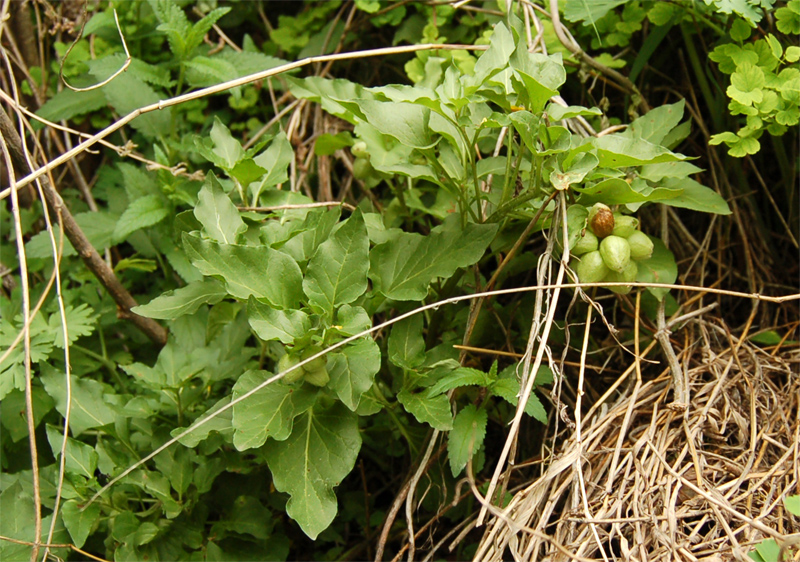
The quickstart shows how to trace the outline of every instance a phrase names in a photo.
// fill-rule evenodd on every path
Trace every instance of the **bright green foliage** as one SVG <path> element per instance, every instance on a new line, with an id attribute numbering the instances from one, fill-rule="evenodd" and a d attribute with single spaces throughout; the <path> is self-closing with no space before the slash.
<path id="1" fill-rule="evenodd" d="M 457 414 L 453 422 L 453 427 L 448 436 L 448 457 L 452 473 L 455 477 L 462 471 L 469 461 L 477 452 L 484 440 L 488 415 L 485 409 L 477 409 L 473 404 L 469 404 Z"/>

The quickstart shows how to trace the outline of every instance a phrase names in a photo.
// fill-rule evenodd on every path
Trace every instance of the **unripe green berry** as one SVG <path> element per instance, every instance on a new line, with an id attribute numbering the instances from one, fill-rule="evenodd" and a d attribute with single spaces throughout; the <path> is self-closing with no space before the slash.
<path id="1" fill-rule="evenodd" d="M 296 356 L 288 353 L 281 357 L 277 365 L 277 372 L 280 373 L 287 371 L 299 363 L 299 358 Z M 284 381 L 291 384 L 301 379 L 304 375 L 304 369 L 300 368 L 296 368 L 284 376 Z"/>
<path id="2" fill-rule="evenodd" d="M 353 165 L 353 174 L 356 179 L 364 181 L 368 179 L 373 173 L 374 169 L 369 160 L 363 157 L 359 157 L 354 160 Z"/>
<path id="3" fill-rule="evenodd" d="M 325 368 L 327 361 L 325 356 L 320 356 L 303 365 L 303 368 L 307 373 L 320 370 L 320 369 Z M 312 345 L 305 350 L 300 356 L 300 360 L 303 361 L 319 353 L 323 350 L 322 347 L 316 345 Z"/>
<path id="4" fill-rule="evenodd" d="M 576 256 L 579 256 L 598 249 L 599 242 L 596 236 L 588 229 L 584 229 L 583 236 L 579 237 L 576 243 L 571 249 L 571 253 Z"/>
<path id="5" fill-rule="evenodd" d="M 636 231 L 627 238 L 630 248 L 631 259 L 638 261 L 647 259 L 651 257 L 654 249 L 654 245 L 651 239 L 647 235 L 640 231 Z"/>
<path id="6" fill-rule="evenodd" d="M 354 143 L 351 148 L 351 152 L 355 157 L 360 158 L 369 159 L 370 156 L 367 150 L 367 146 L 366 142 L 362 141 L 357 141 L 359 142 Z"/>
<path id="7" fill-rule="evenodd" d="M 639 222 L 637 218 L 630 216 L 623 215 L 618 213 L 614 213 L 615 222 L 612 234 L 623 238 L 627 238 L 636 231 Z"/>
<path id="8" fill-rule="evenodd" d="M 330 378 L 326 368 L 324 366 L 320 369 L 309 372 L 306 372 L 304 380 L 310 384 L 320 387 L 327 385 L 330 380 Z"/>
<path id="9" fill-rule="evenodd" d="M 625 269 L 621 272 L 610 271 L 608 276 L 603 280 L 609 282 L 622 282 L 626 283 L 635 281 L 638 274 L 638 266 L 635 262 L 630 261 Z M 608 289 L 617 294 L 628 294 L 631 290 L 632 286 L 609 286 Z"/>
<path id="10" fill-rule="evenodd" d="M 603 239 L 600 243 L 599 250 L 604 262 L 609 269 L 617 272 L 621 272 L 627 267 L 630 262 L 630 245 L 626 239 L 618 236 L 611 235 Z"/>
<path id="11" fill-rule="evenodd" d="M 574 267 L 580 282 L 585 283 L 592 283 L 601 281 L 606 277 L 609 271 L 599 251 L 596 250 L 585 254 L 578 260 Z"/>

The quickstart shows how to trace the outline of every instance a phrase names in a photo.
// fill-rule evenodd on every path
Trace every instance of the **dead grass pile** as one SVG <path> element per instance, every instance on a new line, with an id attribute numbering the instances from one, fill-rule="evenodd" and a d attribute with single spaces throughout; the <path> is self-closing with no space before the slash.
<path id="1" fill-rule="evenodd" d="M 582 427 L 566 428 L 553 438 L 554 452 L 539 476 L 515 493 L 502 511 L 495 509 L 474 559 L 487 562 L 506 560 L 611 560 L 668 561 L 681 560 L 744 560 L 760 541 L 771 538 L 788 547 L 800 529 L 800 522 L 783 509 L 783 497 L 797 493 L 800 474 L 800 378 L 797 367 L 800 351 L 778 347 L 766 349 L 732 337 L 720 324 L 695 320 L 697 340 L 679 354 L 692 393 L 689 407 L 684 413 L 670 408 L 671 376 L 668 369 L 648 382 L 632 380 L 615 404 L 591 409 Z M 635 363 L 625 376 L 632 378 L 642 370 Z"/>

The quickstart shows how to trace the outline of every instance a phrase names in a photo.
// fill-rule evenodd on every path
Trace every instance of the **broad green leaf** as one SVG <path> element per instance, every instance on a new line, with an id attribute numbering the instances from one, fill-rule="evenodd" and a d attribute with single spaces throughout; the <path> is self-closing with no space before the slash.
<path id="1" fill-rule="evenodd" d="M 259 539 L 268 539 L 272 531 L 275 519 L 271 511 L 267 508 L 255 497 L 247 495 L 241 495 L 233 501 L 233 506 L 227 514 L 213 525 L 211 533 L 219 535 L 221 531 L 230 531 L 234 533 L 248 534 Z"/>
<path id="2" fill-rule="evenodd" d="M 572 187 L 581 194 L 579 201 L 582 205 L 589 206 L 597 202 L 602 202 L 608 205 L 651 202 L 671 200 L 681 194 L 681 189 L 660 187 L 651 189 L 649 193 L 645 194 L 635 190 L 627 181 L 617 178 L 609 178 L 586 188 Z"/>
<path id="3" fill-rule="evenodd" d="M 683 178 L 703 171 L 704 170 L 688 162 L 666 162 L 668 163 L 653 164 L 642 166 L 639 175 L 643 178 L 652 181 L 657 182 L 666 178 Z"/>
<path id="4" fill-rule="evenodd" d="M 0 493 L 0 536 L 30 543 L 35 538 L 34 505 L 32 498 L 17 478 Z M 28 562 L 31 558 L 32 547 L 25 544 L 14 543 L 6 540 L 0 540 L 0 559 L 4 562 Z M 54 544 L 63 544 L 70 541 L 61 521 L 57 521 L 56 530 L 50 542 Z M 41 544 L 47 544 L 52 515 L 42 519 L 42 527 Z M 67 558 L 70 549 L 64 549 L 52 548 L 51 552 L 53 556 L 63 560 Z"/>
<path id="5" fill-rule="evenodd" d="M 435 143 L 429 128 L 430 109 L 416 104 L 392 102 L 382 102 L 371 100 L 358 100 L 358 104 L 365 116 L 367 122 L 383 134 L 390 136 L 396 139 L 402 144 L 408 147 L 419 148 L 431 148 Z"/>
<path id="6" fill-rule="evenodd" d="M 578 155 L 563 172 L 557 169 L 552 171 L 549 178 L 551 183 L 556 190 L 565 190 L 571 185 L 583 181 L 587 174 L 597 167 L 598 163 L 598 158 L 593 154 L 589 152 L 578 153 Z"/>
<path id="7" fill-rule="evenodd" d="M 61 508 L 61 515 L 65 525 L 72 539 L 73 544 L 78 548 L 82 548 L 100 514 L 101 507 L 99 501 L 87 506 L 82 506 L 76 501 L 71 499 L 65 502 Z"/>
<path id="8" fill-rule="evenodd" d="M 483 408 L 478 409 L 474 404 L 469 404 L 460 411 L 455 417 L 452 430 L 448 433 L 448 458 L 453 476 L 457 476 L 467 465 L 469 461 L 483 445 L 488 417 L 487 411 Z"/>
<path id="9" fill-rule="evenodd" d="M 264 341 L 278 340 L 285 344 L 290 344 L 294 341 L 303 337 L 311 330 L 311 321 L 308 315 L 302 310 L 279 310 L 266 305 L 251 297 L 248 302 L 247 312 L 250 325 L 260 339 Z"/>
<path id="10" fill-rule="evenodd" d="M 781 557 L 781 549 L 774 538 L 769 539 L 765 539 L 755 545 L 757 555 L 759 556 L 758 560 L 762 560 L 766 562 L 779 562 Z M 752 558 L 753 553 L 749 553 Z"/>
<path id="11" fill-rule="evenodd" d="M 256 164 L 267 171 L 266 175 L 261 179 L 250 186 L 254 203 L 258 204 L 258 197 L 262 191 L 273 187 L 288 180 L 288 168 L 294 158 L 294 151 L 285 133 L 281 131 L 275 137 L 267 148 L 252 159 Z"/>
<path id="12" fill-rule="evenodd" d="M 566 80 L 566 72 L 560 60 L 560 55 L 549 57 L 540 53 L 528 53 L 526 42 L 522 41 L 517 47 L 510 59 L 510 65 L 514 72 L 514 79 L 520 83 L 522 87 L 517 86 L 517 91 L 523 104 L 532 112 L 537 113 L 543 109 L 546 102 L 553 96 L 557 95 L 560 87 Z"/>
<path id="13" fill-rule="evenodd" d="M 581 106 L 563 106 L 557 103 L 549 103 L 547 107 L 546 112 L 550 118 L 551 121 L 558 121 L 566 119 L 571 119 L 580 116 L 585 116 L 589 117 L 602 115 L 602 111 L 598 108 L 588 108 Z"/>
<path id="14" fill-rule="evenodd" d="M 198 194 L 198 202 L 194 209 L 194 214 L 198 221 L 203 225 L 205 233 L 212 239 L 218 242 L 226 244 L 235 244 L 239 235 L 244 232 L 247 228 L 234 204 L 225 192 L 213 172 L 208 173 L 206 181 Z"/>
<path id="15" fill-rule="evenodd" d="M 761 102 L 763 98 L 763 88 L 766 82 L 764 72 L 758 65 L 748 62 L 737 65 L 736 71 L 731 76 L 731 84 L 726 91 L 729 97 L 746 106 Z"/>
<path id="16" fill-rule="evenodd" d="M 636 282 L 644 282 L 674 284 L 677 278 L 677 266 L 673 254 L 664 244 L 660 239 L 648 236 L 654 244 L 654 248 L 653 255 L 646 260 L 638 262 L 638 273 L 636 278 Z M 647 290 L 660 301 L 661 301 L 670 290 L 665 288 L 648 288 Z"/>
<path id="17" fill-rule="evenodd" d="M 94 448 L 87 444 L 72 438 L 68 436 L 65 451 L 65 473 L 82 476 L 86 478 L 92 478 L 97 467 L 98 455 Z M 63 442 L 63 436 L 60 429 L 48 424 L 46 427 L 46 433 L 53 454 L 57 460 L 59 459 Z"/>
<path id="18" fill-rule="evenodd" d="M 286 309 L 295 308 L 302 296 L 302 274 L 296 262 L 286 254 L 268 247 L 256 247 L 220 244 L 183 233 L 183 242 L 187 255 L 194 265 L 205 275 L 221 278 L 224 282 L 229 293 L 236 298 L 245 300 L 252 296 L 267 301 L 274 306 Z"/>
<path id="19" fill-rule="evenodd" d="M 336 151 L 352 145 L 353 141 L 352 135 L 347 131 L 343 131 L 334 135 L 330 133 L 324 133 L 317 137 L 314 146 L 314 153 L 319 156 L 328 156 L 334 154 Z"/>
<path id="20" fill-rule="evenodd" d="M 484 387 L 488 386 L 491 381 L 490 377 L 485 373 L 477 369 L 465 367 L 459 367 L 448 374 L 438 381 L 432 386 L 427 389 L 427 395 L 434 396 L 445 393 L 454 388 L 473 385 Z"/>
<path id="21" fill-rule="evenodd" d="M 419 313 L 395 324 L 392 328 L 388 341 L 388 360 L 397 366 L 406 369 L 413 369 L 423 363 L 425 359 L 425 342 L 422 334 L 423 328 L 423 317 Z"/>
<path id="22" fill-rule="evenodd" d="M 564 11 L 563 17 L 568 21 L 572 22 L 583 21 L 585 26 L 592 25 L 604 16 L 611 10 L 629 1 L 627 0 L 567 0 L 563 9 Z"/>
<path id="23" fill-rule="evenodd" d="M 8 438 L 15 443 L 28 435 L 28 430 L 26 417 L 20 414 L 26 412 L 25 393 L 19 390 L 14 390 L 2 398 L 2 407 L 0 407 L 0 420 Z M 46 414 L 54 408 L 54 402 L 41 386 L 31 386 L 34 418 L 34 426 L 37 427 Z"/>
<path id="24" fill-rule="evenodd" d="M 696 211 L 727 215 L 731 214 L 730 207 L 723 197 L 710 188 L 701 184 L 690 178 L 671 178 L 661 182 L 664 187 L 670 189 L 679 189 L 683 191 L 677 197 L 671 198 L 664 203 L 671 206 L 691 209 Z"/>
<path id="25" fill-rule="evenodd" d="M 480 56 L 475 64 L 473 76 L 465 75 L 463 79 L 465 85 L 465 95 L 469 96 L 482 87 L 487 80 L 508 66 L 508 61 L 515 49 L 513 37 L 507 28 L 503 23 L 498 23 L 494 28 L 490 41 L 489 49 Z"/>
<path id="26" fill-rule="evenodd" d="M 497 225 L 489 224 L 468 224 L 465 229 L 461 229 L 459 215 L 452 215 L 440 226 L 436 228 L 427 236 L 402 232 L 392 233 L 387 243 L 376 246 L 370 254 L 370 276 L 377 291 L 392 299 L 399 300 L 421 300 L 427 295 L 429 283 L 441 277 L 450 277 L 459 267 L 466 267 L 475 263 L 482 257 L 497 230 Z"/>
<path id="27" fill-rule="evenodd" d="M 192 461 L 192 457 L 196 455 L 188 449 L 179 447 L 171 447 L 157 454 L 154 460 L 157 470 L 167 476 L 173 489 L 182 497 L 192 482 L 195 465 Z"/>
<path id="28" fill-rule="evenodd" d="M 673 104 L 666 104 L 658 107 L 650 111 L 646 114 L 634 120 L 621 135 L 627 137 L 638 139 L 642 139 L 656 145 L 661 145 L 662 141 L 670 131 L 680 123 L 684 113 L 685 101 L 683 99 Z"/>
<path id="29" fill-rule="evenodd" d="M 209 366 L 214 365 L 218 359 L 219 350 L 208 348 L 195 348 L 189 353 L 186 345 L 177 344 L 176 337 L 171 335 L 167 344 L 161 350 L 154 366 L 150 367 L 142 363 L 134 363 L 122 366 L 123 370 L 137 381 L 149 387 L 157 390 L 168 389 L 178 389 Z"/>
<path id="30" fill-rule="evenodd" d="M 338 309 L 336 315 L 336 324 L 331 328 L 336 330 L 341 334 L 345 336 L 351 336 L 362 332 L 368 329 L 373 325 L 370 317 L 364 308 L 359 306 L 352 306 L 346 304 Z"/>
<path id="31" fill-rule="evenodd" d="M 170 210 L 165 207 L 164 202 L 160 196 L 156 195 L 148 195 L 136 200 L 131 203 L 119 219 L 114 230 L 113 240 L 118 241 L 124 241 L 129 235 L 137 230 L 157 224 L 170 214 Z"/>
<path id="32" fill-rule="evenodd" d="M 371 338 L 367 337 L 356 342 L 344 348 L 341 352 L 337 351 L 329 354 L 327 368 L 331 379 L 328 386 L 334 390 L 341 401 L 353 411 L 357 409 L 362 395 L 372 386 L 375 376 L 381 368 L 381 353 L 379 347 Z"/>
<path id="33" fill-rule="evenodd" d="M 233 444 L 239 451 L 262 446 L 269 437 L 279 442 L 286 440 L 292 431 L 293 420 L 311 407 L 316 399 L 318 390 L 307 385 L 296 389 L 277 382 L 262 389 L 233 407 L 232 423 L 234 430 Z M 233 388 L 233 400 L 239 397 L 275 375 L 267 371 L 249 370 L 241 376 Z"/>
<path id="34" fill-rule="evenodd" d="M 75 376 L 71 376 L 71 400 L 70 429 L 73 435 L 77 436 L 89 429 L 100 427 L 114 423 L 117 413 L 104 401 L 103 396 L 110 393 L 110 389 L 105 385 L 93 380 Z M 40 364 L 42 373 L 39 377 L 48 393 L 55 401 L 57 410 L 63 417 L 66 413 L 67 400 L 66 383 L 63 374 L 45 364 Z"/>
<path id="35" fill-rule="evenodd" d="M 306 275 L 303 281 L 303 288 L 311 306 L 322 311 L 331 319 L 336 307 L 354 301 L 366 291 L 368 283 L 367 278 L 369 267 L 369 240 L 362 214 L 357 210 L 334 233 L 331 237 L 320 245 L 309 262 Z"/>
<path id="36" fill-rule="evenodd" d="M 664 148 L 641 139 L 624 137 L 618 134 L 614 134 L 592 139 L 592 144 L 596 147 L 600 167 L 618 168 L 684 160 L 688 157 L 670 151 Z"/>
<path id="37" fill-rule="evenodd" d="M 397 395 L 398 400 L 408 412 L 412 414 L 419 422 L 428 424 L 435 429 L 442 431 L 447 431 L 451 429 L 453 420 L 450 403 L 447 396 L 444 393 L 431 398 L 426 391 L 414 392 L 405 389 L 400 391 Z"/>
<path id="38" fill-rule="evenodd" d="M 297 233 L 280 246 L 280 250 L 290 255 L 299 263 L 308 261 L 314 254 L 321 243 L 328 239 L 330 233 L 339 220 L 341 209 L 337 207 L 329 210 L 315 209 L 308 212 L 301 226 L 297 229 Z"/>
<path id="39" fill-rule="evenodd" d="M 230 397 L 226 397 L 220 400 L 200 416 L 195 422 L 211 417 L 210 420 L 180 439 L 179 442 L 186 447 L 194 448 L 201 442 L 209 437 L 213 431 L 227 437 L 231 435 L 233 431 L 232 424 L 232 410 L 229 409 L 219 414 L 215 414 L 218 410 L 227 405 L 230 401 Z M 171 436 L 176 437 L 188 428 L 180 427 L 171 431 Z"/>
<path id="40" fill-rule="evenodd" d="M 800 518 L 800 495 L 793 495 L 789 496 L 784 496 L 784 505 L 787 511 L 796 516 Z"/>
<path id="41" fill-rule="evenodd" d="M 240 142 L 233 137 L 228 127 L 223 124 L 216 115 L 213 124 L 209 134 L 210 138 L 213 142 L 214 146 L 213 151 L 223 164 L 223 167 L 227 170 L 232 170 L 238 161 L 244 158 L 245 154 Z"/>
<path id="42" fill-rule="evenodd" d="M 359 84 L 343 79 L 330 80 L 319 77 L 311 77 L 300 80 L 288 76 L 286 80 L 290 85 L 290 90 L 294 96 L 320 103 L 323 109 L 331 114 L 354 124 L 361 117 L 355 114 L 352 106 L 345 103 L 347 101 L 357 100 L 374 99 L 374 95 Z"/>
<path id="43" fill-rule="evenodd" d="M 264 453 L 273 476 L 273 480 L 276 490 L 290 494 L 290 498 L 286 505 L 286 513 L 298 523 L 305 533 L 313 540 L 332 523 L 337 511 L 337 501 L 333 490 L 352 469 L 361 446 L 361 438 L 358 428 L 358 416 L 339 402 L 329 405 L 317 404 L 295 420 L 294 428 L 289 438 L 282 442 L 270 441 L 267 445 Z"/>
<path id="44" fill-rule="evenodd" d="M 184 287 L 166 292 L 144 305 L 140 305 L 131 309 L 135 313 L 141 316 L 157 319 L 174 319 L 186 315 L 194 314 L 203 304 L 215 304 L 221 301 L 228 293 L 220 282 L 215 279 L 206 279 L 190 283 Z"/>

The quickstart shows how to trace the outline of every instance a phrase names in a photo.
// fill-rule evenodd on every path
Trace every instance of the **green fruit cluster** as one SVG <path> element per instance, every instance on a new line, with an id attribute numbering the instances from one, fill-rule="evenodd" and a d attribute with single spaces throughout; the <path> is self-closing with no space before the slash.
<path id="1" fill-rule="evenodd" d="M 303 380 L 315 386 L 321 387 L 326 386 L 330 379 L 327 369 L 325 357 L 317 357 L 317 358 L 290 372 L 284 377 L 284 381 L 291 384 Z M 276 368 L 279 374 L 293 367 L 299 363 L 321 352 L 322 348 L 319 346 L 310 346 L 302 352 L 298 354 L 294 353 L 288 353 L 281 357 Z"/>
<path id="2" fill-rule="evenodd" d="M 611 282 L 631 283 L 636 279 L 638 272 L 637 262 L 651 257 L 655 245 L 648 236 L 637 229 L 638 219 L 613 212 L 605 205 L 598 203 L 589 212 L 589 226 L 571 250 L 574 257 L 571 265 L 582 283 Z M 630 285 L 607 287 L 612 291 L 619 294 L 627 294 L 631 289 Z"/>

